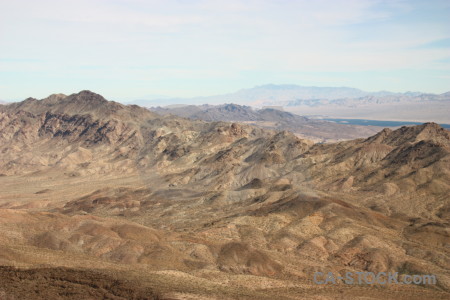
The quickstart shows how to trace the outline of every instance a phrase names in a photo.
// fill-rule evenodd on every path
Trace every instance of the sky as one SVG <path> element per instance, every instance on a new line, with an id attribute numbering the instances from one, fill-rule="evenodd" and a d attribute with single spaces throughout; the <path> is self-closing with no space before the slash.
<path id="1" fill-rule="evenodd" d="M 156 98 L 163 96 L 176 97 L 191 97 L 217 95 L 265 84 L 295 84 L 307 86 L 348 86 L 370 91 L 388 90 L 395 92 L 418 91 L 436 93 L 450 92 L 450 1 L 354 0 L 279 0 L 275 1 L 199 0 L 69 0 L 0 0 L 0 100 L 22 100 L 28 97 L 43 98 L 54 93 L 70 94 L 88 89 L 113 100 Z"/>

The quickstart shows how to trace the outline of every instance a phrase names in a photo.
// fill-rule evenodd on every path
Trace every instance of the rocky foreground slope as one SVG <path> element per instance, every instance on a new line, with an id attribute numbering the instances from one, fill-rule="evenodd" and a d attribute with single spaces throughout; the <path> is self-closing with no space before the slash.
<path id="1" fill-rule="evenodd" d="M 143 108 L 110 102 L 95 93 L 84 91 L 70 96 L 54 95 L 44 100 L 28 99 L 20 103 L 0 106 L 0 232 L 0 261 L 2 265 L 21 267 L 66 267 L 75 272 L 100 272 L 106 276 L 118 276 L 142 287 L 136 294 L 147 288 L 167 298 L 276 299 L 447 299 L 450 289 L 450 200 L 450 133 L 433 123 L 391 131 L 386 129 L 371 137 L 332 144 L 316 144 L 299 138 L 287 131 L 272 131 L 237 123 L 193 121 L 173 116 L 160 116 Z M 438 284 L 431 286 L 368 286 L 352 285 L 318 286 L 313 283 L 313 274 L 318 271 L 343 274 L 347 271 L 398 272 L 402 274 L 437 274 Z M 0 274 L 12 281 L 9 271 Z"/>

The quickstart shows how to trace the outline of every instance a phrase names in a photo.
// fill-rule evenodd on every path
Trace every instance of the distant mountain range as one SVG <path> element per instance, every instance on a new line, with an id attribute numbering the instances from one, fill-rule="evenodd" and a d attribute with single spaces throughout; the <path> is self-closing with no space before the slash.
<path id="1" fill-rule="evenodd" d="M 299 115 L 317 118 L 361 119 L 420 122 L 434 122 L 444 124 L 450 124 L 450 92 L 435 94 L 416 92 L 395 93 L 387 91 L 369 92 L 354 88 L 346 87 L 322 87 L 291 85 L 283 85 L 267 84 L 222 95 L 188 98 L 175 98 L 150 96 L 134 100 L 122 99 L 121 103 L 128 104 L 134 104 L 148 108 L 152 107 L 172 105 L 201 105 L 205 104 L 214 105 L 232 103 L 259 108 L 266 106 L 282 106 L 285 110 Z"/>
<path id="2" fill-rule="evenodd" d="M 281 100 L 283 105 L 294 106 L 304 102 L 296 102 L 300 100 L 314 100 L 313 102 L 328 100 L 356 99 L 365 97 L 372 98 L 385 98 L 389 99 L 404 98 L 424 98 L 449 99 L 450 92 L 439 95 L 419 92 L 414 92 L 396 93 L 387 91 L 371 92 L 367 92 L 359 89 L 347 87 L 325 87 L 305 86 L 286 84 L 281 85 L 267 84 L 247 89 L 243 89 L 233 93 L 204 97 L 182 98 L 152 98 L 148 100 L 133 100 L 128 102 L 135 104 L 150 106 L 176 104 L 220 104 L 233 102 L 234 103 L 256 106 L 269 105 L 279 105 Z"/>
<path id="3" fill-rule="evenodd" d="M 359 89 L 346 87 L 316 87 L 293 85 L 280 85 L 268 84 L 227 94 L 207 97 L 185 98 L 173 98 L 155 99 L 147 101 L 142 100 L 127 102 L 147 107 L 180 104 L 214 104 L 233 103 L 250 106 L 259 107 L 271 105 L 283 106 L 288 111 L 294 112 L 300 115 L 340 118 L 356 118 L 380 120 L 413 121 L 425 122 L 430 121 L 441 123 L 450 123 L 449 110 L 450 112 L 450 92 L 439 94 L 416 92 L 396 93 L 387 91 L 373 92 L 367 92 Z"/>
<path id="4" fill-rule="evenodd" d="M 232 104 L 225 104 L 223 105 L 175 105 L 163 107 L 152 107 L 151 110 L 161 115 L 168 115 L 170 114 L 196 120 L 213 121 L 239 122 L 249 124 L 268 129 L 287 130 L 294 132 L 297 136 L 321 142 L 326 142 L 367 137 L 374 134 L 382 129 L 381 127 L 369 126 L 345 125 L 321 120 L 311 119 L 285 111 L 271 108 L 258 109 L 247 106 Z"/>

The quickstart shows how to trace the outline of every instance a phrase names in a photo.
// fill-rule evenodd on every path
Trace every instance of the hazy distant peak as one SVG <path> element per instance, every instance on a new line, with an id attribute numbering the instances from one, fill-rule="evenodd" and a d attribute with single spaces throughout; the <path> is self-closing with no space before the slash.
<path id="1" fill-rule="evenodd" d="M 256 90 L 256 88 L 271 89 L 275 90 L 284 89 L 292 89 L 303 88 L 304 86 L 297 85 L 291 84 L 264 84 L 266 85 L 262 85 L 254 87 Z"/>

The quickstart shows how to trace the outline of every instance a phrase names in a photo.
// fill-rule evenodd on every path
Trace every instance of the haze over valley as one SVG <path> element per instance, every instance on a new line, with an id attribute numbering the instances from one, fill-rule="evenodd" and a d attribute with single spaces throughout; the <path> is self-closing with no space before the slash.
<path id="1" fill-rule="evenodd" d="M 395 93 L 386 91 L 376 92 L 366 92 L 358 89 L 345 87 L 312 87 L 296 85 L 279 85 L 269 84 L 248 89 L 244 89 L 234 93 L 216 96 L 195 98 L 165 98 L 161 99 L 128 101 L 127 103 L 133 103 L 148 107 L 155 107 L 170 104 L 198 105 L 207 103 L 219 105 L 226 103 L 232 103 L 260 108 L 268 106 L 281 106 L 287 111 L 303 116 L 327 118 L 340 118 L 397 121 L 424 122 L 431 121 L 450 125 L 450 92 L 435 94 L 416 92 Z"/>

